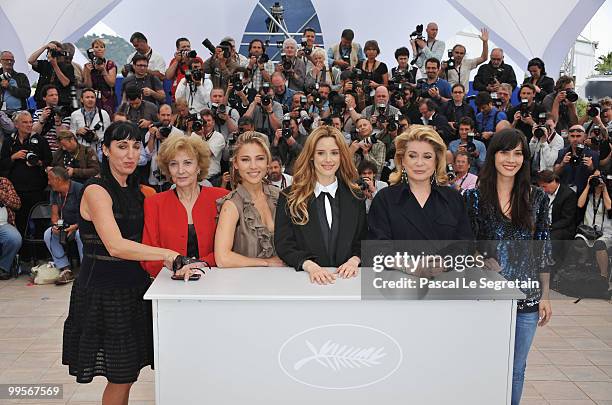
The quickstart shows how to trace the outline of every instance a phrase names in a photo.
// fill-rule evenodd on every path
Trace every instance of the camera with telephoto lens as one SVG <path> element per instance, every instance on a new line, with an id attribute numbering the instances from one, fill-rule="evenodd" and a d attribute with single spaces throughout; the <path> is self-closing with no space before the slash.
<path id="1" fill-rule="evenodd" d="M 362 142 L 366 145 L 372 145 L 376 143 L 378 141 L 377 136 L 379 134 L 375 133 L 368 137 L 364 138 Z"/>
<path id="2" fill-rule="evenodd" d="M 268 62 L 269 60 L 269 56 L 265 53 L 264 53 L 258 57 L 257 62 L 259 64 L 264 64 Z M 250 58 L 253 55 L 249 55 Z"/>
<path id="3" fill-rule="evenodd" d="M 81 137 L 85 142 L 90 143 L 94 142 L 97 139 L 96 132 L 97 131 L 102 128 L 102 123 L 98 122 L 93 128 L 86 128 L 85 132 Z"/>
<path id="4" fill-rule="evenodd" d="M 261 97 L 261 103 L 263 106 L 267 106 L 271 104 L 272 102 L 272 98 L 270 95 L 266 94 L 262 96 Z"/>
<path id="5" fill-rule="evenodd" d="M 532 130 L 534 136 L 538 139 L 539 139 L 547 135 L 548 131 L 548 129 L 546 125 L 546 113 L 542 112 L 543 113 L 539 113 L 535 128 Z"/>
<path id="6" fill-rule="evenodd" d="M 594 125 L 590 132 L 594 135 L 590 138 L 591 144 L 595 147 L 599 147 L 599 146 L 603 140 L 602 136 L 601 135 L 601 129 L 598 125 Z"/>
<path id="7" fill-rule="evenodd" d="M 451 163 L 447 164 L 446 167 L 447 177 L 450 182 L 451 182 L 455 180 L 457 176 L 453 166 Z"/>
<path id="8" fill-rule="evenodd" d="M 361 177 L 356 180 L 356 184 L 359 186 L 360 190 L 365 192 L 366 191 L 369 189 L 369 186 L 366 180 L 366 178 L 362 177 Z"/>
<path id="9" fill-rule="evenodd" d="M 198 132 L 202 129 L 204 125 L 202 120 L 199 117 L 197 113 L 191 113 L 186 117 L 186 121 L 187 123 L 191 122 L 192 123 L 192 127 L 191 127 L 193 132 Z"/>
<path id="10" fill-rule="evenodd" d="M 288 139 L 291 135 L 291 127 L 290 122 L 291 124 L 291 118 L 289 114 L 285 114 L 283 117 L 282 124 L 281 123 L 282 136 L 284 139 Z"/>
<path id="11" fill-rule="evenodd" d="M 582 160 L 584 156 L 584 152 L 585 146 L 582 144 L 577 144 L 576 147 L 576 152 L 571 156 L 570 160 L 570 164 L 575 167 L 579 166 L 582 162 Z"/>
<path id="12" fill-rule="evenodd" d="M 396 115 L 391 116 L 389 120 L 388 119 L 387 130 L 389 132 L 394 132 L 398 130 L 399 128 L 399 114 L 394 114 Z"/>
<path id="13" fill-rule="evenodd" d="M 577 93 L 573 90 L 571 89 L 569 89 L 565 91 L 566 93 L 566 99 L 571 102 L 573 103 L 577 101 L 579 97 Z"/>
<path id="14" fill-rule="evenodd" d="M 601 109 L 601 105 L 598 103 L 593 103 L 591 98 L 588 99 L 587 114 L 591 117 L 595 117 L 599 116 Z"/>
<path id="15" fill-rule="evenodd" d="M 529 117 L 530 113 L 529 102 L 527 99 L 521 99 L 520 108 L 520 114 L 522 118 L 525 118 Z"/>
<path id="16" fill-rule="evenodd" d="M 501 81 L 500 79 L 503 73 L 503 69 L 502 68 L 498 68 L 493 71 L 493 75 L 489 78 L 488 83 L 488 85 L 493 85 L 497 83 L 501 83 Z"/>
<path id="17" fill-rule="evenodd" d="M 181 50 L 180 53 L 182 57 L 193 58 L 197 57 L 197 51 L 195 50 Z"/>
<path id="18" fill-rule="evenodd" d="M 308 100 L 306 96 L 300 96 L 300 109 L 302 110 L 306 110 L 308 105 Z"/>
<path id="19" fill-rule="evenodd" d="M 262 90 L 263 94 L 261 97 L 261 104 L 265 106 L 267 106 L 272 103 L 272 98 L 269 94 L 270 87 L 270 83 L 266 82 L 265 81 L 262 85 Z"/>
<path id="20" fill-rule="evenodd" d="M 420 24 L 416 26 L 415 31 L 413 31 L 410 35 L 410 40 L 421 39 L 419 40 L 424 40 L 423 33 L 423 24 Z"/>
<path id="21" fill-rule="evenodd" d="M 310 56 L 313 50 L 312 48 L 308 46 L 308 41 L 307 43 L 306 39 L 302 39 L 301 45 L 302 49 L 302 50 L 306 56 Z"/>
<path id="22" fill-rule="evenodd" d="M 316 83 L 313 89 L 310 94 L 313 98 L 313 101 L 314 105 L 320 106 L 323 102 L 323 99 L 318 90 L 319 90 L 319 85 L 320 84 Z"/>
<path id="23" fill-rule="evenodd" d="M 378 113 L 376 122 L 381 124 L 387 122 L 386 111 L 387 106 L 383 103 L 381 103 L 376 105 L 377 113 Z"/>
<path id="24" fill-rule="evenodd" d="M 342 55 L 341 58 L 341 60 L 347 63 L 348 65 L 347 67 L 343 68 L 343 70 L 348 69 L 348 68 L 350 65 L 350 55 Z"/>
<path id="25" fill-rule="evenodd" d="M 0 74 L 0 81 L 3 80 L 7 80 L 7 81 L 12 78 L 12 75 L 8 72 L 3 72 L 5 73 Z"/>
<path id="26" fill-rule="evenodd" d="M 244 87 L 243 80 L 243 73 L 241 72 L 236 72 L 231 76 L 230 81 L 232 85 L 234 91 L 239 92 L 243 90 L 245 86 Z"/>
<path id="27" fill-rule="evenodd" d="M 50 49 L 49 51 L 50 55 L 54 58 L 63 57 L 69 57 L 70 55 L 71 54 L 67 51 L 54 49 Z"/>
<path id="28" fill-rule="evenodd" d="M 612 174 L 607 174 L 605 177 L 605 183 L 608 190 L 611 190 L 612 188 Z"/>
<path id="29" fill-rule="evenodd" d="M 284 71 L 289 71 L 293 69 L 293 63 L 291 59 L 284 53 L 281 53 L 281 63 Z"/>
<path id="30" fill-rule="evenodd" d="M 220 115 L 226 114 L 227 113 L 227 109 L 225 105 L 216 103 L 211 103 L 211 111 L 215 120 L 223 123 L 226 121 Z"/>
<path id="31" fill-rule="evenodd" d="M 25 158 L 26 162 L 31 166 L 36 166 L 41 162 L 39 157 L 36 153 L 32 151 L 28 151 Z"/>
<path id="32" fill-rule="evenodd" d="M 185 73 L 185 80 L 189 81 L 189 79 L 187 79 L 187 72 L 190 72 L 191 80 L 194 82 L 201 82 L 204 77 L 204 73 L 202 73 L 202 70 L 198 69 L 192 69 L 194 70 L 189 70 L 186 72 Z"/>
<path id="33" fill-rule="evenodd" d="M 496 108 L 500 108 L 502 106 L 503 102 L 504 101 L 500 98 L 499 97 L 497 92 L 492 92 L 490 94 L 493 104 Z"/>
<path id="34" fill-rule="evenodd" d="M 59 232 L 59 243 L 62 245 L 66 245 L 68 242 L 68 235 L 67 230 L 69 227 L 69 225 L 65 223 L 63 219 L 58 219 L 56 224 L 55 225 Z"/>
<path id="35" fill-rule="evenodd" d="M 311 129 L 314 122 L 314 120 L 311 114 L 310 114 L 305 110 L 301 110 L 300 113 L 300 122 L 303 128 L 309 133 Z"/>
<path id="36" fill-rule="evenodd" d="M 595 176 L 589 179 L 589 186 L 592 188 L 594 188 L 600 185 L 605 184 L 605 180 L 604 180 L 603 176 L 599 175 L 601 176 Z"/>
<path id="37" fill-rule="evenodd" d="M 157 128 L 159 133 L 162 138 L 167 138 L 170 134 L 172 130 L 171 126 L 167 126 L 161 122 L 153 122 L 150 126 Z"/>
<path id="38" fill-rule="evenodd" d="M 230 53 L 230 49 L 228 46 L 222 45 L 215 47 L 208 38 L 207 38 L 202 41 L 202 45 L 208 49 L 213 55 L 216 53 L 216 48 L 221 48 L 223 51 L 223 56 L 225 59 L 229 59 L 231 54 Z"/>
<path id="39" fill-rule="evenodd" d="M 437 89 L 437 85 L 433 84 L 434 85 L 429 86 L 426 78 L 421 78 L 417 80 L 417 81 L 415 89 L 414 88 L 415 98 L 421 97 L 419 98 L 431 98 L 431 95 L 429 93 L 429 89 Z"/>
<path id="40" fill-rule="evenodd" d="M 443 63 L 446 63 L 446 68 L 447 72 L 449 70 L 455 69 L 456 65 L 456 63 L 453 54 L 453 52 L 450 48 L 447 53 L 448 57 L 448 60 Z"/>
<path id="41" fill-rule="evenodd" d="M 95 56 L 95 54 L 94 50 L 90 48 L 90 49 L 87 50 L 87 55 L 88 59 L 92 62 L 92 64 L 99 66 L 104 64 L 106 63 L 106 59 Z"/>
<path id="42" fill-rule="evenodd" d="M 471 154 L 472 153 L 476 151 L 476 145 L 474 141 L 475 139 L 475 133 L 470 131 L 467 135 L 467 140 L 465 144 L 462 146 L 465 146 L 467 152 Z"/>

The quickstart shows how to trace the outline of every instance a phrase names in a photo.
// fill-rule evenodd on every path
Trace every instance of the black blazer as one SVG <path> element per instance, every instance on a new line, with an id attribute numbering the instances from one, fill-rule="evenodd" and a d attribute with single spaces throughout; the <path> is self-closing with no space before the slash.
<path id="1" fill-rule="evenodd" d="M 470 222 L 464 202 L 459 192 L 450 187 L 433 185 L 431 195 L 422 209 L 411 191 L 408 184 L 400 183 L 380 190 L 373 200 L 368 214 L 369 234 L 368 240 L 435 240 L 440 241 L 473 240 L 474 238 Z"/>
<path id="2" fill-rule="evenodd" d="M 537 103 L 541 103 L 546 95 L 554 92 L 554 80 L 545 75 L 540 77 L 536 84 L 540 87 L 541 91 L 535 95 L 535 100 Z M 523 82 L 523 84 L 531 83 L 531 77 L 526 77 Z"/>
<path id="3" fill-rule="evenodd" d="M 287 206 L 287 196 L 292 187 L 284 190 L 279 196 L 275 218 L 275 231 L 274 236 L 275 248 L 278 255 L 287 265 L 293 267 L 297 270 L 303 270 L 301 266 L 305 260 L 312 260 L 322 267 L 338 267 L 352 257 L 361 255 L 361 241 L 366 238 L 367 232 L 365 201 L 357 198 L 352 194 L 348 186 L 338 179 L 338 187 L 335 198 L 338 199 L 340 217 L 338 221 L 338 234 L 335 251 L 333 257 L 329 257 L 320 226 L 317 205 L 314 196 L 308 202 L 309 223 L 302 225 L 296 225 L 292 223 Z"/>
<path id="4" fill-rule="evenodd" d="M 552 239 L 557 240 L 573 240 L 576 232 L 577 204 L 577 194 L 565 184 L 560 184 L 557 194 L 552 204 L 552 212 L 551 235 Z"/>

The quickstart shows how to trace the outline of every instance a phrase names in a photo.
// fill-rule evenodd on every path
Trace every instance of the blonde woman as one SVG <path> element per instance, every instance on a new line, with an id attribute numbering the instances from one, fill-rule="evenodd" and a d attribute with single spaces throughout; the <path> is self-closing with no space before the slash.
<path id="1" fill-rule="evenodd" d="M 97 100 L 97 107 L 103 109 L 112 117 L 115 111 L 116 103 L 116 98 L 114 93 L 114 89 L 117 73 L 117 67 L 113 61 L 105 58 L 105 44 L 103 40 L 99 39 L 95 39 L 91 45 L 93 59 L 86 63 L 83 70 L 83 78 L 85 86 L 93 89 L 99 91 L 100 96 Z"/>
<path id="2" fill-rule="evenodd" d="M 314 48 L 311 55 L 312 63 L 307 65 L 305 84 L 306 89 L 313 88 L 316 83 L 321 83 L 325 82 L 330 84 L 332 90 L 337 91 L 339 90 L 341 81 L 340 78 L 341 71 L 337 67 L 329 68 L 326 63 L 327 59 L 326 51 L 322 48 Z"/>
<path id="3" fill-rule="evenodd" d="M 445 167 L 446 163 L 446 147 L 443 140 L 435 130 L 423 125 L 412 125 L 409 130 L 395 138 L 396 151 L 394 160 L 397 171 L 390 175 L 390 186 L 379 191 L 373 200 L 368 216 L 369 240 L 471 240 L 473 236 L 468 215 L 461 194 L 449 186 Z"/>
<path id="4" fill-rule="evenodd" d="M 286 263 L 297 270 L 309 272 L 311 282 L 321 284 L 333 283 L 336 277 L 348 278 L 356 276 L 360 262 L 361 241 L 366 235 L 366 221 L 365 202 L 361 195 L 359 188 L 354 182 L 358 175 L 342 133 L 334 127 L 323 126 L 314 130 L 309 136 L 294 166 L 293 184 L 280 195 L 276 215 L 275 245 L 280 258 Z M 331 267 L 338 268 L 332 273 L 323 268 Z"/>
<path id="5" fill-rule="evenodd" d="M 279 192 L 278 188 L 264 181 L 270 164 L 272 160 L 266 136 L 258 132 L 251 131 L 241 134 L 234 147 L 234 152 L 231 161 L 232 168 L 231 179 L 233 191 L 223 198 L 217 200 L 217 207 L 219 214 L 214 247 L 215 259 L 218 267 L 279 267 L 284 265 L 276 255 L 274 244 L 274 236 L 275 228 L 274 219 Z"/>

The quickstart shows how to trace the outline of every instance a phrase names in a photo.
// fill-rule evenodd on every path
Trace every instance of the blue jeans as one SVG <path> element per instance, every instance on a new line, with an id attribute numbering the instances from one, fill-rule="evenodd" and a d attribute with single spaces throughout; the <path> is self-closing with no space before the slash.
<path id="1" fill-rule="evenodd" d="M 52 233 L 52 227 L 49 227 L 44 234 L 44 240 L 46 245 L 48 249 L 51 254 L 53 261 L 56 267 L 60 269 L 65 267 L 69 267 L 69 263 L 67 255 L 65 253 L 64 248 L 60 243 L 58 235 Z M 82 261 L 83 251 L 83 245 L 81 240 L 79 231 L 77 229 L 75 237 L 79 254 L 80 261 Z"/>
<path id="2" fill-rule="evenodd" d="M 511 405 L 519 405 L 522 393 L 525 373 L 526 363 L 529 352 L 536 330 L 539 317 L 539 311 L 527 313 L 517 313 L 515 339 L 515 346 L 513 370 L 512 389 L 512 394 Z"/>
<path id="3" fill-rule="evenodd" d="M 10 271 L 13 261 L 22 244 L 22 239 L 21 235 L 13 225 L 6 223 L 8 224 L 0 225 L 0 269 L 4 270 L 8 272 Z"/>

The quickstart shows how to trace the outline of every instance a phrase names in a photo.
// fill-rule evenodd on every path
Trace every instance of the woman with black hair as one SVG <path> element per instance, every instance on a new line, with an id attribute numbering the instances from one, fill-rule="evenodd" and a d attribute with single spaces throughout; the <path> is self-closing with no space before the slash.
<path id="1" fill-rule="evenodd" d="M 554 80 L 546 75 L 545 65 L 542 59 L 537 57 L 530 60 L 527 67 L 531 75 L 530 77 L 525 78 L 523 84 L 527 84 L 528 83 L 533 84 L 536 90 L 535 102 L 539 104 L 543 101 L 544 97 L 554 91 Z"/>
<path id="2" fill-rule="evenodd" d="M 76 377 L 78 383 L 90 383 L 95 376 L 105 376 L 108 381 L 102 399 L 103 404 L 127 404 L 131 385 L 137 380 L 140 369 L 153 363 L 152 317 L 150 301 L 144 301 L 143 296 L 151 282 L 149 276 L 138 263 L 144 260 L 163 260 L 166 267 L 172 268 L 174 259 L 180 254 L 171 250 L 147 246 L 140 243 L 143 229 L 143 196 L 133 175 L 138 162 L 142 145 L 141 133 L 135 124 L 128 122 L 114 122 L 105 131 L 103 143 L 103 157 L 100 177 L 93 177 L 85 184 L 80 207 L 79 227 L 83 244 L 83 259 L 80 273 L 73 286 L 71 294 L 69 313 L 64 325 L 62 363 L 69 366 L 69 373 Z M 194 270 L 195 264 L 183 267 L 176 274 L 188 278 Z"/>
<path id="3" fill-rule="evenodd" d="M 520 282 L 539 281 L 539 285 L 532 283 L 530 288 L 521 288 L 527 299 L 519 300 L 516 320 L 515 345 L 511 405 L 519 405 L 522 392 L 527 357 L 536 329 L 536 325 L 544 326 L 550 320 L 552 313 L 549 298 L 549 271 L 547 267 L 547 259 L 550 253 L 550 238 L 548 208 L 549 199 L 541 189 L 531 186 L 530 178 L 529 151 L 525 136 L 518 129 L 505 129 L 495 134 L 488 147 L 486 161 L 480 173 L 478 188 L 465 191 L 465 197 L 473 231 L 479 243 L 488 245 L 486 264 L 490 269 L 500 272 L 506 279 Z M 493 252 L 491 244 L 484 241 L 495 240 Z"/>

